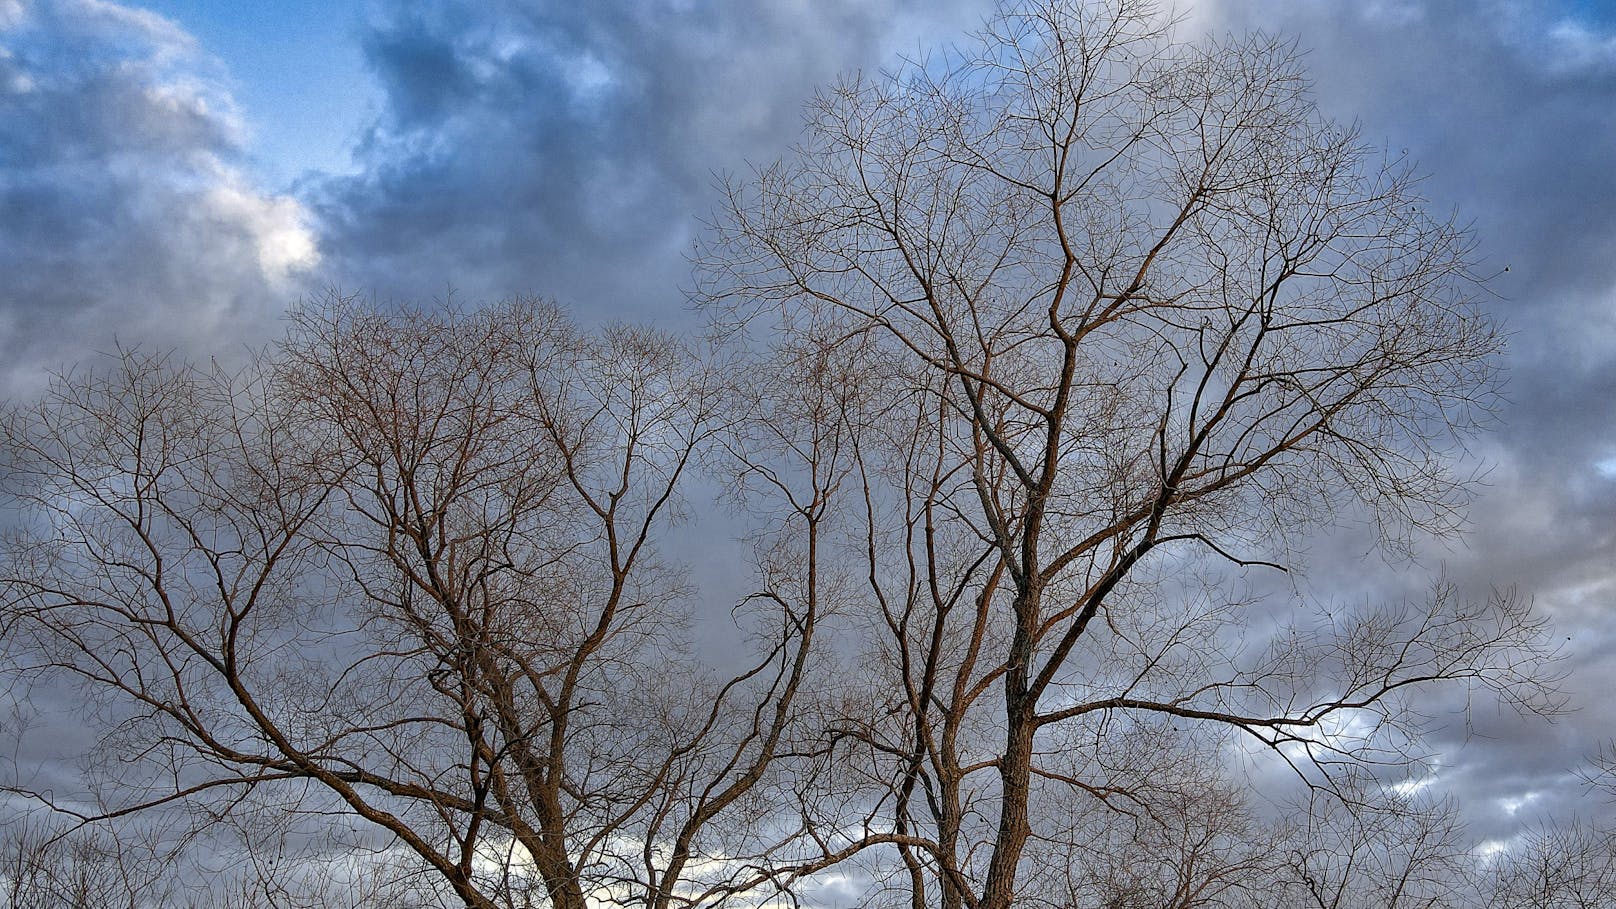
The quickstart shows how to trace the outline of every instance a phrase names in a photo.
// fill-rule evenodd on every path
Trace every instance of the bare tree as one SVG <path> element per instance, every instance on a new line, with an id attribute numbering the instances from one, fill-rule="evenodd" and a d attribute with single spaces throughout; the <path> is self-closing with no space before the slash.
<path id="1" fill-rule="evenodd" d="M 15 679 L 75 682 L 100 739 L 97 789 L 84 794 L 10 788 L 88 825 L 182 807 L 206 830 L 266 813 L 293 856 L 297 823 L 327 830 L 333 878 L 301 877 L 266 863 L 221 900 L 299 906 L 330 881 L 378 879 L 372 892 L 419 905 L 680 907 L 773 898 L 790 904 L 827 868 L 869 880 L 873 900 L 948 909 L 1087 902 L 1178 907 L 1235 905 L 1272 872 L 1224 765 L 1263 754 L 1348 806 L 1374 797 L 1350 785 L 1357 767 L 1416 755 L 1430 686 L 1465 686 L 1530 711 L 1557 707 L 1541 624 L 1512 592 L 1471 601 L 1442 579 L 1413 601 L 1312 603 L 1275 577 L 1304 567 L 1291 544 L 1314 527 L 1364 516 L 1392 547 L 1456 529 L 1467 488 L 1451 457 L 1493 402 L 1497 334 L 1475 305 L 1465 232 L 1425 210 L 1411 171 L 1317 114 L 1292 48 L 1262 36 L 1188 46 L 1142 1 L 1027 0 L 1006 5 L 972 46 L 832 88 L 813 103 L 805 147 L 739 186 L 703 257 L 703 297 L 758 353 L 721 355 L 642 328 L 583 332 L 550 307 L 521 301 L 474 312 L 387 311 L 339 299 L 295 313 L 287 339 L 239 374 L 132 352 L 59 380 L 43 400 L 4 415 L 5 487 L 20 515 L 0 560 L 0 618 Z M 698 465 L 720 470 L 753 517 L 755 591 L 735 609 L 756 650 L 721 670 L 698 661 L 685 642 L 697 591 L 659 552 Z M 1302 882 L 1346 880 L 1305 850 L 1291 869 Z M 858 633 L 826 649 L 831 618 Z"/>
<path id="2" fill-rule="evenodd" d="M 331 823 L 315 824 L 290 812 L 236 812 L 227 822 L 239 835 L 195 837 L 172 817 L 158 815 L 124 823 L 80 826 L 61 816 L 36 814 L 10 819 L 0 843 L 0 904 L 12 909 L 154 909 L 161 906 L 195 909 L 433 909 L 461 904 L 446 885 L 416 858 L 396 850 L 355 848 L 345 838 L 333 837 Z"/>
<path id="3" fill-rule="evenodd" d="M 68 831 L 58 818 L 29 815 L 11 819 L 0 841 L 0 899 L 8 909 L 141 909 L 183 893 L 183 887 L 168 872 L 169 851 L 158 837 L 135 835 L 112 836 L 103 831 Z"/>
<path id="4" fill-rule="evenodd" d="M 86 824 L 182 805 L 213 825 L 258 803 L 287 818 L 330 819 L 327 848 L 376 855 L 439 882 L 427 888 L 467 906 L 696 905 L 770 882 L 757 870 L 787 830 L 760 804 L 794 738 L 820 603 L 813 532 L 835 478 L 834 441 L 770 421 L 781 441 L 749 462 L 790 505 L 771 517 L 809 540 L 807 549 L 762 560 L 761 592 L 739 608 L 761 643 L 756 659 L 731 676 L 701 668 L 684 643 L 692 594 L 680 570 L 657 557 L 657 539 L 678 520 L 684 483 L 701 452 L 735 449 L 757 423 L 690 347 L 651 331 L 617 326 L 587 335 L 549 306 L 522 301 L 466 313 L 389 312 L 336 299 L 294 314 L 288 337 L 243 373 L 199 369 L 135 351 L 56 382 L 44 400 L 6 414 L 7 487 L 25 522 L 6 542 L 0 586 L 11 657 L 26 677 L 73 681 L 102 736 L 101 798 L 25 793 Z M 792 387 L 809 398 L 832 386 L 806 373 Z"/>
<path id="5" fill-rule="evenodd" d="M 1557 826 L 1541 826 L 1526 832 L 1495 857 L 1491 873 L 1484 880 L 1485 908 L 1490 909 L 1592 909 L 1609 905 L 1616 888 L 1616 833 L 1595 830 L 1580 822 Z"/>
<path id="6" fill-rule="evenodd" d="M 1556 708 L 1540 621 L 1510 592 L 1471 602 L 1440 581 L 1427 602 L 1302 604 L 1283 612 L 1256 598 L 1251 572 L 1299 569 L 1288 542 L 1341 514 L 1368 516 L 1388 545 L 1456 530 L 1466 487 L 1450 456 L 1493 401 L 1497 334 L 1474 303 L 1465 232 L 1426 210 L 1412 171 L 1318 114 L 1292 47 L 1264 36 L 1179 44 L 1152 3 L 1030 0 L 1006 4 L 971 46 L 837 84 L 813 101 L 803 147 L 734 187 L 716 233 L 702 254 L 704 300 L 731 327 L 766 335 L 834 321 L 858 344 L 891 409 L 859 447 L 871 640 L 867 682 L 851 685 L 829 738 L 837 771 L 810 800 L 825 849 L 806 868 L 881 849 L 905 870 L 889 880 L 912 905 L 1001 909 L 1026 896 L 1033 842 L 1051 835 L 1036 804 L 1051 785 L 1084 794 L 1102 811 L 1135 798 L 1107 772 L 1116 735 L 1135 725 L 1230 727 L 1327 788 L 1341 765 L 1404 759 L 1424 726 L 1418 700 L 1432 684 L 1472 686 L 1529 711 Z M 857 784 L 864 800 L 826 797 Z"/>
<path id="7" fill-rule="evenodd" d="M 1477 866 L 1452 802 L 1383 789 L 1373 779 L 1358 779 L 1345 784 L 1353 797 L 1344 801 L 1332 793 L 1314 793 L 1294 810 L 1295 821 L 1279 851 L 1279 874 L 1262 905 L 1344 909 L 1380 907 L 1387 909 L 1442 909 L 1467 905 Z"/>
<path id="8" fill-rule="evenodd" d="M 1482 905 L 1488 909 L 1588 909 L 1609 904 L 1616 889 L 1616 831 L 1573 818 L 1569 821 L 1541 820 L 1492 851 L 1479 878 Z M 1607 743 L 1579 773 L 1592 789 L 1608 797 L 1616 794 L 1616 744 Z"/>
<path id="9" fill-rule="evenodd" d="M 1092 767 L 1082 775 L 1092 782 L 1102 779 L 1119 796 L 1098 811 L 1092 793 L 1057 783 L 1045 783 L 1032 801 L 1032 827 L 1021 904 L 1059 907 L 1092 906 L 1108 909 L 1206 909 L 1249 906 L 1273 884 L 1275 835 L 1250 808 L 1248 793 L 1233 783 L 1218 756 L 1217 743 L 1201 735 L 1178 733 L 1164 723 L 1113 732 L 1122 742 L 1108 768 Z"/>

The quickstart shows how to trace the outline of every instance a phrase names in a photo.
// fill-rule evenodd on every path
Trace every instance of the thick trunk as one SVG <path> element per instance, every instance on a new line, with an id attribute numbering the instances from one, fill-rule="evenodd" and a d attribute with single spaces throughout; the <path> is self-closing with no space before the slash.
<path id="1" fill-rule="evenodd" d="M 539 837 L 534 841 L 525 843 L 545 886 L 552 909 L 588 909 L 577 871 L 568 852 L 567 837 L 565 833 L 565 813 L 562 807 L 559 786 L 552 780 L 543 780 L 530 788 L 539 822 Z"/>
<path id="2" fill-rule="evenodd" d="M 1000 771 L 1002 791 L 998 829 L 981 898 L 978 903 L 979 909 L 1008 909 L 1013 903 L 1016 894 L 1017 876 L 1021 857 L 1030 834 L 1029 813 L 1029 795 L 1033 742 L 1031 713 L 1014 704 L 1007 712 L 1013 717 L 1022 713 L 1020 720 L 1012 719 L 1007 735 L 1005 752 L 1000 761 Z"/>
<path id="3" fill-rule="evenodd" d="M 1020 860 L 1030 834 L 1029 809 L 1034 735 L 1036 728 L 1036 696 L 1029 692 L 1029 673 L 1033 655 L 1033 638 L 1041 592 L 1035 587 L 1021 591 L 1013 607 L 1017 625 L 1004 682 L 1006 731 L 1004 752 L 999 761 L 1001 784 L 1000 820 L 978 909 L 1009 909 L 1015 898 Z"/>
<path id="4" fill-rule="evenodd" d="M 942 815 L 939 826 L 939 853 L 952 859 L 958 857 L 958 844 L 962 812 L 960 805 L 958 774 L 951 774 L 950 778 L 942 781 L 941 789 Z M 941 868 L 940 893 L 940 909 L 960 909 L 965 904 L 957 881 L 946 868 Z"/>
<path id="5" fill-rule="evenodd" d="M 552 909 L 588 909 L 588 905 L 574 869 L 565 853 L 557 856 L 552 849 L 544 849 L 533 857 L 545 885 Z"/>

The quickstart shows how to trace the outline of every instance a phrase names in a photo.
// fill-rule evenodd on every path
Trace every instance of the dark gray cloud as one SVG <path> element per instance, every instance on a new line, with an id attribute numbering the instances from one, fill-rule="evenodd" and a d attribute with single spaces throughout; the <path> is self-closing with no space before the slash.
<path id="1" fill-rule="evenodd" d="M 527 291 L 556 296 L 586 317 L 679 320 L 686 250 L 714 202 L 717 175 L 780 156 L 797 136 L 802 100 L 838 72 L 872 67 L 959 35 L 987 10 L 987 0 L 826 2 L 417 3 L 388 6 L 364 31 L 363 46 L 383 103 L 356 154 L 356 175 L 305 177 L 297 199 L 262 193 L 239 170 L 243 135 L 217 64 L 172 22 L 98 0 L 0 4 L 0 342 L 12 385 L 120 335 L 214 349 L 236 337 L 259 337 L 312 277 L 385 298 L 422 299 L 452 286 L 474 301 Z M 1305 51 L 1321 105 L 1334 117 L 1361 122 L 1365 139 L 1422 162 L 1432 202 L 1473 222 L 1493 308 L 1511 333 L 1509 404 L 1475 454 L 1492 469 L 1465 541 L 1425 545 L 1413 570 L 1380 564 L 1350 531 L 1312 541 L 1311 594 L 1348 600 L 1416 591 L 1441 566 L 1472 594 L 1515 583 L 1560 623 L 1576 712 L 1551 725 L 1479 710 L 1468 724 L 1456 715 L 1434 742 L 1438 784 L 1463 800 L 1480 836 L 1502 838 L 1531 818 L 1610 813 L 1573 774 L 1616 725 L 1616 401 L 1616 24 L 1606 4 L 1515 0 L 1208 0 L 1190 11 L 1186 32 L 1263 29 L 1295 37 Z"/>
<path id="2" fill-rule="evenodd" d="M 801 105 L 816 86 L 852 68 L 878 66 L 931 30 L 954 34 L 978 21 L 985 3 L 968 0 L 925 6 L 913 2 L 838 0 L 816 4 L 670 3 L 561 3 L 408 4 L 377 20 L 365 39 L 366 54 L 384 92 L 385 109 L 359 150 L 362 174 L 325 181 L 313 190 L 332 278 L 345 286 L 389 297 L 421 297 L 452 286 L 474 299 L 529 292 L 555 296 L 598 318 L 664 318 L 676 313 L 689 274 L 683 258 L 703 215 L 713 207 L 718 175 L 779 156 L 798 133 Z"/>
<path id="3" fill-rule="evenodd" d="M 237 339 L 259 339 L 298 290 L 298 278 L 316 255 L 299 202 L 258 192 L 238 170 L 240 125 L 218 69 L 180 28 L 157 15 L 97 0 L 50 0 L 33 4 L 0 3 L 0 276 L 0 350 L 7 364 L 0 382 L 12 390 L 37 384 L 44 368 L 57 367 L 113 342 L 220 348 Z"/>
<path id="4" fill-rule="evenodd" d="M 316 256 L 300 202 L 257 191 L 239 169 L 241 125 L 222 83 L 223 73 L 179 26 L 153 14 L 96 0 L 0 1 L 0 394 L 25 395 L 41 386 L 49 374 L 122 342 L 229 356 L 268 337 Z M 0 731 L 17 738 L 14 769 L 26 784 L 72 792 L 77 766 L 73 759 L 91 744 L 73 719 L 81 706 L 74 691 L 34 691 L 30 704 L 13 705 L 13 691 L 0 691 Z"/>
<path id="5" fill-rule="evenodd" d="M 1616 675 L 1616 449 L 1616 166 L 1616 27 L 1601 4 L 1393 0 L 1352 5 L 1312 0 L 1222 0 L 1202 6 L 1187 27 L 1237 31 L 1258 28 L 1294 37 L 1306 51 L 1320 104 L 1331 116 L 1360 122 L 1365 140 L 1420 162 L 1430 200 L 1474 225 L 1479 273 L 1488 275 L 1489 306 L 1510 333 L 1508 399 L 1497 426 L 1476 444 L 1476 460 L 1490 467 L 1487 484 L 1471 511 L 1472 527 L 1465 540 L 1424 546 L 1422 567 L 1442 567 L 1474 593 L 1514 584 L 1557 622 L 1567 656 L 1568 688 L 1576 711 L 1551 725 L 1481 711 L 1468 725 L 1455 719 L 1433 744 L 1442 753 L 1437 781 L 1462 800 L 1480 837 L 1502 838 L 1532 819 L 1611 814 L 1612 807 L 1588 792 L 1575 772 L 1585 757 L 1616 732 L 1616 703 L 1608 694 Z M 1355 584 L 1361 549 L 1321 546 L 1320 583 Z"/>

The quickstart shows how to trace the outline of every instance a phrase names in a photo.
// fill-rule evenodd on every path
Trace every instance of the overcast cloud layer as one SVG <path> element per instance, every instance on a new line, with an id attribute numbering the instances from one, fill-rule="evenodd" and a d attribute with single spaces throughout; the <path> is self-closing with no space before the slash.
<path id="1" fill-rule="evenodd" d="M 598 316 L 664 320 L 677 314 L 689 270 L 684 258 L 721 176 L 779 155 L 798 133 L 801 103 L 813 87 L 850 68 L 878 66 L 900 45 L 913 50 L 922 32 L 948 36 L 979 20 L 981 3 L 929 4 L 926 21 L 899 0 L 830 0 L 816 3 L 516 3 L 411 5 L 381 15 L 363 40 L 367 57 L 385 92 L 386 108 L 358 151 L 362 174 L 316 183 L 309 193 L 322 220 L 331 273 L 349 285 L 388 298 L 415 298 L 453 288 L 475 300 L 526 291 L 554 297 Z"/>
<path id="2" fill-rule="evenodd" d="M 301 202 L 251 187 L 237 165 L 240 127 L 229 97 L 219 86 L 219 66 L 176 24 L 140 10 L 92 0 L 31 4 L 0 0 L 0 276 L 0 352 L 5 380 L 13 386 L 36 384 L 42 367 L 56 367 L 117 339 L 124 343 L 153 342 L 210 348 L 228 345 L 243 328 L 258 335 L 297 291 L 298 281 L 319 259 Z"/>
<path id="3" fill-rule="evenodd" d="M 1472 528 L 1461 549 L 1428 547 L 1424 564 L 1444 569 L 1472 590 L 1516 585 L 1557 621 L 1565 645 L 1575 712 L 1551 726 L 1483 715 L 1471 730 L 1458 723 L 1436 744 L 1446 754 L 1436 781 L 1461 798 L 1479 835 L 1503 837 L 1523 820 L 1609 813 L 1575 775 L 1580 761 L 1616 732 L 1616 509 L 1616 27 L 1594 16 L 1600 6 L 1481 0 L 1387 0 L 1359 5 L 1307 0 L 1226 0 L 1203 6 L 1193 25 L 1222 31 L 1258 28 L 1294 36 L 1306 50 L 1321 106 L 1339 119 L 1360 121 L 1365 139 L 1420 162 L 1430 199 L 1474 224 L 1482 273 L 1491 274 L 1492 308 L 1511 335 L 1507 358 L 1509 406 L 1476 451 L 1490 469 L 1488 487 L 1471 512 Z M 1323 545 L 1314 588 L 1352 584 L 1360 562 L 1351 550 L 1332 560 Z"/>
<path id="4" fill-rule="evenodd" d="M 10 388 L 33 387 L 44 365 L 68 363 L 112 341 L 168 343 L 204 355 L 267 337 L 286 304 L 330 284 L 388 299 L 433 299 L 452 287 L 468 301 L 528 292 L 557 297 L 587 319 L 685 320 L 686 251 L 716 200 L 716 177 L 777 156 L 797 137 L 800 101 L 839 71 L 873 67 L 963 32 L 987 10 L 982 0 L 826 2 L 422 3 L 380 7 L 359 36 L 382 102 L 346 176 L 306 175 L 288 195 L 252 185 L 242 165 L 244 125 L 228 94 L 229 60 L 215 60 L 176 22 L 103 0 L 0 1 L 0 347 Z M 1616 733 L 1616 421 L 1616 27 L 1595 3 L 1529 3 L 1522 0 L 1220 0 L 1187 11 L 1185 32 L 1263 29 L 1293 36 L 1307 52 L 1320 103 L 1337 118 L 1361 121 L 1365 138 L 1420 161 L 1432 202 L 1473 221 L 1497 312 L 1511 333 L 1509 407 L 1476 452 L 1493 470 L 1464 545 L 1425 547 L 1422 567 L 1446 570 L 1471 590 L 1517 584 L 1555 618 L 1565 638 L 1578 712 L 1552 726 L 1483 715 L 1443 736 L 1435 783 L 1461 797 L 1481 836 L 1501 838 L 1532 818 L 1611 815 L 1574 777 L 1579 761 Z M 1311 592 L 1344 598 L 1400 585 L 1392 573 L 1364 586 L 1361 553 L 1345 536 L 1318 541 Z"/>

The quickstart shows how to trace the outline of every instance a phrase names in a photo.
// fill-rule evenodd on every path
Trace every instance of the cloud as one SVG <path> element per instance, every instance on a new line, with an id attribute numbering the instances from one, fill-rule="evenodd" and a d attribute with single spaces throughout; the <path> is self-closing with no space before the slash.
<path id="1" fill-rule="evenodd" d="M 0 6 L 0 229 L 0 348 L 8 362 L 0 383 L 14 390 L 37 386 L 44 373 L 117 340 L 214 352 L 240 340 L 262 338 L 317 260 L 315 240 L 300 202 L 259 192 L 240 169 L 242 126 L 218 66 L 176 24 L 150 12 L 98 0 L 64 0 Z"/>
<path id="2" fill-rule="evenodd" d="M 1509 406 L 1475 455 L 1492 469 L 1465 541 L 1429 541 L 1414 572 L 1365 571 L 1365 544 L 1349 532 L 1315 541 L 1312 592 L 1346 601 L 1414 594 L 1441 566 L 1473 596 L 1516 583 L 1559 623 L 1575 671 L 1569 690 L 1585 710 L 1553 727 L 1498 714 L 1453 720 L 1432 744 L 1446 755 L 1439 785 L 1468 792 L 1478 829 L 1505 837 L 1535 811 L 1571 813 L 1582 793 L 1570 773 L 1616 720 L 1599 691 L 1613 675 L 1616 625 L 1604 620 L 1616 591 L 1616 480 L 1598 468 L 1616 453 L 1616 213 L 1616 170 L 1608 165 L 1616 140 L 1616 71 L 1612 27 L 1567 6 L 1554 11 L 1518 0 L 1384 0 L 1360 5 L 1308 0 L 1208 0 L 1194 10 L 1185 32 L 1262 29 L 1298 39 L 1323 108 L 1337 119 L 1360 122 L 1366 140 L 1425 163 L 1432 203 L 1474 223 L 1479 273 L 1493 276 L 1482 294 L 1511 335 Z M 797 4 L 680 3 L 408 5 L 370 24 L 365 54 L 383 90 L 384 108 L 357 153 L 362 172 L 308 184 L 333 280 L 386 298 L 420 299 L 451 285 L 473 300 L 529 291 L 558 296 L 589 318 L 674 318 L 688 274 L 682 255 L 714 201 L 715 176 L 784 154 L 799 131 L 801 102 L 839 72 L 880 67 L 897 52 L 922 50 L 971 28 L 990 4 L 963 0 L 928 9 L 906 2 Z M 1528 798 L 1514 814 L 1494 807 Z"/>
<path id="3" fill-rule="evenodd" d="M 212 351 L 271 333 L 282 308 L 319 280 L 389 298 L 424 299 L 451 285 L 473 301 L 529 291 L 558 297 L 588 318 L 676 318 L 689 271 L 682 257 L 714 202 L 717 177 L 784 154 L 799 130 L 801 102 L 839 72 L 888 64 L 895 52 L 922 50 L 970 29 L 991 5 L 985 0 L 826 0 L 822 3 L 662 0 L 633 3 L 418 2 L 395 5 L 363 31 L 364 54 L 382 92 L 381 109 L 355 154 L 358 174 L 305 178 L 296 196 L 265 194 L 243 172 L 245 128 L 221 69 L 182 27 L 149 11 L 98 0 L 0 0 L 0 355 L 0 387 L 27 388 L 42 372 L 119 338 Z M 1591 810 L 1571 771 L 1616 723 L 1616 703 L 1606 693 L 1616 670 L 1616 470 L 1616 334 L 1616 104 L 1616 29 L 1579 8 L 1508 0 L 1203 0 L 1185 29 L 1275 31 L 1298 39 L 1325 110 L 1361 124 L 1366 139 L 1425 163 L 1432 202 L 1474 223 L 1493 308 L 1511 333 L 1509 407 L 1476 453 L 1492 470 L 1463 545 L 1428 545 L 1425 564 L 1441 563 L 1473 593 L 1516 583 L 1561 624 L 1581 712 L 1552 727 L 1489 714 L 1453 724 L 1434 744 L 1446 754 L 1435 784 L 1461 794 L 1480 830 L 1504 839 L 1527 814 Z M 1421 586 L 1418 580 L 1373 575 L 1346 536 L 1315 541 L 1312 588 L 1356 603 L 1355 591 Z"/>
<path id="4" fill-rule="evenodd" d="M 881 65 L 918 17 L 958 32 L 978 21 L 985 3 L 960 0 L 919 13 L 916 2 L 834 0 L 825 3 L 411 4 L 374 23 L 365 38 L 366 56 L 385 93 L 384 110 L 357 153 L 364 173 L 327 180 L 310 193 L 321 219 L 333 280 L 386 297 L 419 298 L 451 284 L 475 300 L 529 291 L 553 295 L 593 316 L 645 318 L 677 314 L 688 272 L 683 255 L 713 202 L 717 175 L 783 154 L 799 130 L 801 105 L 817 85 L 848 69 Z"/>
<path id="5" fill-rule="evenodd" d="M 1510 0 L 1388 0 L 1371 4 L 1223 0 L 1203 5 L 1192 27 L 1217 31 L 1259 28 L 1296 37 L 1304 49 L 1321 106 L 1338 119 L 1360 122 L 1365 139 L 1423 163 L 1427 196 L 1474 226 L 1480 274 L 1490 276 L 1483 297 L 1509 333 L 1507 404 L 1495 428 L 1477 444 L 1476 461 L 1490 468 L 1486 485 L 1471 512 L 1472 529 L 1463 543 L 1432 541 L 1424 555 L 1426 565 L 1441 564 L 1473 593 L 1515 584 L 1555 621 L 1567 652 L 1574 712 L 1551 726 L 1494 714 L 1454 723 L 1432 744 L 1456 760 L 1438 781 L 1460 797 L 1479 833 L 1504 838 L 1532 819 L 1606 811 L 1573 773 L 1616 724 L 1608 688 L 1616 673 L 1616 557 L 1616 478 L 1600 468 L 1616 450 L 1616 207 L 1616 169 L 1609 164 L 1616 132 L 1616 29 L 1575 7 Z M 1321 545 L 1322 576 L 1347 583 L 1363 573 L 1357 551 L 1332 553 Z"/>

